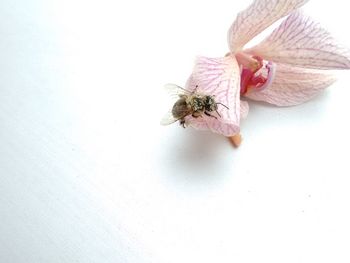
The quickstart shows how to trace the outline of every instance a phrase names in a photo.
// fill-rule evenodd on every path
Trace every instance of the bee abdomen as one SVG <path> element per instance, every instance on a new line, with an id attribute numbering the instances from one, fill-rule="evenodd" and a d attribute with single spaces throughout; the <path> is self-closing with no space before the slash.
<path id="1" fill-rule="evenodd" d="M 188 106 L 185 98 L 181 98 L 175 103 L 172 109 L 172 114 L 174 118 L 181 118 L 187 115 L 188 110 Z"/>

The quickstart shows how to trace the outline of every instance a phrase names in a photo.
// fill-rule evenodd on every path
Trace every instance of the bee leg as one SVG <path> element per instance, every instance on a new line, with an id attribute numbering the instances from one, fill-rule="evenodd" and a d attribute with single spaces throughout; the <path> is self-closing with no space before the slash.
<path id="1" fill-rule="evenodd" d="M 216 112 L 221 119 L 221 116 L 217 110 L 216 111 Z"/>
<path id="2" fill-rule="evenodd" d="M 180 124 L 183 128 L 187 128 L 185 126 L 185 120 L 183 119 L 180 120 Z"/>
<path id="3" fill-rule="evenodd" d="M 201 115 L 195 112 L 196 113 L 191 114 L 193 115 L 191 116 L 195 118 L 202 117 Z"/>
<path id="4" fill-rule="evenodd" d="M 216 119 L 217 119 L 217 117 L 212 115 L 209 113 L 205 111 L 204 114 L 210 117 L 212 117 Z"/>

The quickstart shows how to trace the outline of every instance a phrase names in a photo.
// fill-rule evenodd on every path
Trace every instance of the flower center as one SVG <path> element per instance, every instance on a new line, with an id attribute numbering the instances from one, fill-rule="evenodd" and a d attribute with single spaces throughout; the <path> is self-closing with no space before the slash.
<path id="1" fill-rule="evenodd" d="M 270 85 L 273 79 L 275 71 L 275 65 L 271 62 L 264 60 L 258 56 L 250 56 L 247 54 L 241 52 L 236 54 L 236 58 L 241 67 L 241 76 L 240 91 L 241 95 L 246 94 L 249 90 L 253 89 L 259 91 L 264 89 Z"/>

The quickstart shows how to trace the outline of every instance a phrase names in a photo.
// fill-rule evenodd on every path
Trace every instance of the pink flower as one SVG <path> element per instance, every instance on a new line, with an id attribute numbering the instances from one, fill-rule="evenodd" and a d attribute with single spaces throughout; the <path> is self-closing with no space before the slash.
<path id="1" fill-rule="evenodd" d="M 224 58 L 216 58 L 198 57 L 193 72 L 188 81 L 186 89 L 193 91 L 198 84 L 197 92 L 215 96 L 215 100 L 226 105 L 229 109 L 222 107 L 218 108 L 221 118 L 216 119 L 209 117 L 197 118 L 187 117 L 185 121 L 196 129 L 209 130 L 230 137 L 240 133 L 240 119 L 247 116 L 249 109 L 248 103 L 240 98 L 245 97 L 258 101 L 263 101 L 280 106 L 292 106 L 308 101 L 334 82 L 335 78 L 324 70 L 350 69 L 350 54 L 348 50 L 340 46 L 320 25 L 304 15 L 298 9 L 308 0 L 255 0 L 248 8 L 238 14 L 228 33 L 228 40 L 230 51 Z M 276 21 L 284 16 L 288 16 L 276 30 L 259 44 L 249 49 L 243 49 L 249 41 Z"/>

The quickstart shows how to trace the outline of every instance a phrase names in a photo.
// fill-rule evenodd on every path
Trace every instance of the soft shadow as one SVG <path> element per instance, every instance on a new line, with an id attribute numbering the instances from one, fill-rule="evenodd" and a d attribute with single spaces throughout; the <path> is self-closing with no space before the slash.
<path id="1" fill-rule="evenodd" d="M 260 132 L 267 129 L 274 129 L 292 125 L 301 127 L 305 125 L 309 125 L 323 119 L 327 111 L 327 108 L 329 104 L 329 92 L 326 90 L 311 100 L 302 104 L 294 106 L 280 107 L 263 102 L 259 102 L 247 99 L 245 99 L 249 104 L 249 113 L 247 119 L 241 120 L 241 128 L 243 135 Z"/>
<path id="2" fill-rule="evenodd" d="M 198 131 L 191 128 L 188 128 L 184 130 L 173 129 L 165 148 L 161 151 L 162 167 L 162 172 L 168 175 L 189 179 L 208 180 L 212 178 L 217 178 L 223 176 L 223 167 L 233 165 L 233 158 L 227 157 L 229 150 L 233 155 L 235 151 L 228 141 L 228 139 L 222 136 L 214 134 L 210 132 Z"/>
<path id="3" fill-rule="evenodd" d="M 259 141 L 253 141 L 262 133 L 271 130 L 289 127 L 293 128 L 308 125 L 312 125 L 312 122 L 323 118 L 326 108 L 328 96 L 326 92 L 311 101 L 298 106 L 288 107 L 278 107 L 262 102 L 249 101 L 250 105 L 250 111 L 247 119 L 241 121 L 241 129 L 243 137 L 243 142 L 241 148 L 235 149 L 224 136 L 217 135 L 207 131 L 198 131 L 191 128 L 182 129 L 176 125 L 167 128 L 167 132 L 162 134 L 158 141 L 157 158 L 157 165 L 162 175 L 179 180 L 183 183 L 190 180 L 195 183 L 199 181 L 214 182 L 218 182 L 233 176 L 234 171 L 236 170 L 235 165 L 240 163 L 239 159 L 249 156 L 245 149 L 251 149 L 248 144 L 257 143 L 255 147 L 259 147 Z"/>

